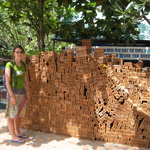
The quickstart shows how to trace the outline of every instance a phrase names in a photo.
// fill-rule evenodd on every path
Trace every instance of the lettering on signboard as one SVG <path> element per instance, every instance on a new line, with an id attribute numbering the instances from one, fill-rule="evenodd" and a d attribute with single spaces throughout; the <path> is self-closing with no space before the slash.
<path id="1" fill-rule="evenodd" d="M 115 54 L 117 58 L 126 59 L 135 60 L 139 59 L 137 60 L 150 60 L 150 47 L 121 47 L 117 46 L 119 47 L 111 46 L 98 46 L 95 48 L 104 48 L 104 55 L 110 55 Z M 76 47 L 67 47 L 64 49 L 68 50 L 66 49 L 74 49 L 74 54 L 76 57 Z M 95 47 L 90 47 L 92 48 L 91 52 L 92 52 L 93 55 L 94 53 L 94 51 Z"/>

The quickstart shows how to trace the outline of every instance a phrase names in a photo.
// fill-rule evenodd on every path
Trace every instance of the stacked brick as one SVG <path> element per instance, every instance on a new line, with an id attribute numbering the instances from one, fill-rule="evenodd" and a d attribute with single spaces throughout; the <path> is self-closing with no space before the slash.
<path id="1" fill-rule="evenodd" d="M 112 70 L 110 69 L 108 74 L 107 72 L 108 77 L 107 90 L 109 97 L 106 105 L 100 113 L 101 122 L 105 123 L 101 123 L 106 127 L 104 127 L 105 131 L 105 141 L 107 138 L 108 142 L 113 142 L 117 143 L 118 142 L 122 144 L 141 146 L 145 147 L 149 147 L 149 141 L 150 135 L 149 137 L 150 130 L 149 132 L 147 127 L 149 126 L 150 119 L 148 116 L 150 105 L 148 105 L 149 93 L 148 86 L 149 86 L 147 82 L 144 82 L 147 80 L 143 74 L 144 73 L 131 72 L 133 71 L 127 72 L 123 72 L 123 70 L 120 71 L 122 72 L 111 72 Z M 106 117 L 102 117 L 106 115 L 108 116 Z"/>
<path id="2" fill-rule="evenodd" d="M 86 52 L 87 54 L 91 54 L 91 39 L 82 39 L 82 46 L 85 46 L 86 48 Z"/>
<path id="3" fill-rule="evenodd" d="M 77 47 L 75 58 L 72 48 L 59 54 L 55 52 L 42 52 L 40 56 L 32 56 L 27 66 L 28 70 L 28 85 L 30 90 L 28 94 L 29 98 L 27 105 L 27 114 L 22 126 L 29 129 L 55 133 L 58 134 L 68 135 L 93 140 L 98 140 L 106 142 L 111 142 L 130 145 L 146 147 L 150 147 L 150 93 L 149 95 L 150 87 L 150 82 L 147 76 L 148 70 L 144 71 L 143 70 L 141 61 L 134 65 L 130 62 L 124 63 L 113 56 L 103 56 L 103 50 L 96 51 L 94 56 L 90 54 L 87 55 L 87 50 L 85 46 Z"/>

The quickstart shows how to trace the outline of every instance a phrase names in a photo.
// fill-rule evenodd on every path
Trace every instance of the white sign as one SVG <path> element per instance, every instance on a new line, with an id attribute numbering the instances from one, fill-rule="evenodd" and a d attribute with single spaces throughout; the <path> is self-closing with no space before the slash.
<path id="1" fill-rule="evenodd" d="M 94 54 L 94 49 L 97 48 L 104 48 L 104 55 L 107 55 L 116 54 L 116 57 L 119 58 L 129 60 L 150 60 L 150 47 L 128 47 L 112 46 L 93 46 L 91 47 L 92 49 L 92 54 Z M 66 47 L 66 51 L 68 49 L 74 49 L 75 54 L 76 52 L 76 47 Z"/>

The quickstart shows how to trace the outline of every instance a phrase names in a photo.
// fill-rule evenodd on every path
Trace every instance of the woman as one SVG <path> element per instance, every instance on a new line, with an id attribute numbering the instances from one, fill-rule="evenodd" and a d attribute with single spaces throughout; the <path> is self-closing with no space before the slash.
<path id="1" fill-rule="evenodd" d="M 22 61 L 24 50 L 22 46 L 20 45 L 16 45 L 13 50 L 13 53 L 14 59 L 12 62 L 8 62 L 6 65 L 5 70 L 5 75 L 6 85 L 9 96 L 8 104 L 7 104 L 5 117 L 9 118 L 8 119 L 8 126 L 10 133 L 12 137 L 11 142 L 22 143 L 26 142 L 21 138 L 27 138 L 27 136 L 26 136 L 20 132 L 19 128 L 20 126 L 20 120 L 25 114 L 25 105 L 27 98 L 25 90 L 26 84 L 25 70 L 26 71 L 25 65 Z"/>

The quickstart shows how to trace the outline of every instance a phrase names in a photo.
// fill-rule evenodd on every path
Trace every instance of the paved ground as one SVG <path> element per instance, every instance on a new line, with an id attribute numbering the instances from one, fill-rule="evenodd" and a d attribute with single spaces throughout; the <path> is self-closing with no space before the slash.
<path id="1" fill-rule="evenodd" d="M 0 150 L 28 150 L 26 149 L 32 150 L 36 149 L 37 150 L 150 150 L 150 149 L 144 148 L 132 147 L 125 145 L 116 144 L 110 143 L 104 143 L 96 141 L 92 141 L 70 137 L 57 135 L 48 133 L 32 131 L 28 131 L 24 129 L 21 129 L 29 138 L 26 139 L 26 143 L 22 144 L 14 143 L 10 142 L 10 139 L 11 137 L 8 131 L 7 126 L 7 121 L 4 117 L 4 109 L 0 109 Z"/>

